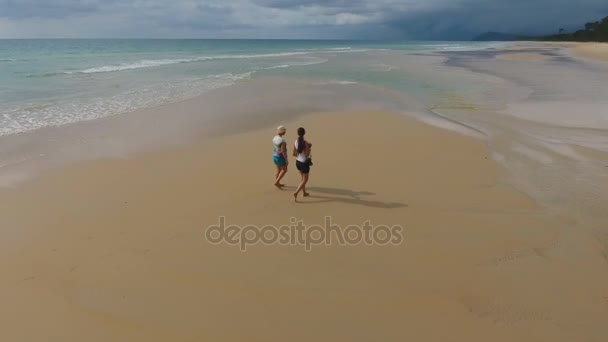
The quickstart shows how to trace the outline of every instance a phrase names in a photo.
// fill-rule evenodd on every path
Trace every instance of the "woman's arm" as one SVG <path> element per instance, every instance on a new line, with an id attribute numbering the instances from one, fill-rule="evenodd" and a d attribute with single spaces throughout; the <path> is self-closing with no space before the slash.
<path id="1" fill-rule="evenodd" d="M 311 154 L 312 144 L 308 142 L 306 142 L 306 146 L 304 150 L 304 153 L 307 158 L 311 156 Z"/>
<path id="2" fill-rule="evenodd" d="M 288 157 L 287 146 L 286 142 L 283 142 L 281 145 L 281 153 L 284 157 L 286 161 L 287 163 L 288 161 Z"/>

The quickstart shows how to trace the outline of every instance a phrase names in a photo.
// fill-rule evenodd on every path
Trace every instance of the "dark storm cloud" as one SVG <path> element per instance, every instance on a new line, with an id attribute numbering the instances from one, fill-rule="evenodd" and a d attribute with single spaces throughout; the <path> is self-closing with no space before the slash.
<path id="1" fill-rule="evenodd" d="M 280 9 L 298 9 L 308 7 L 328 8 L 334 13 L 351 13 L 377 15 L 383 19 L 376 24 L 394 28 L 404 36 L 409 38 L 456 39 L 467 39 L 477 34 L 487 31 L 500 31 L 525 34 L 540 34 L 552 32 L 562 27 L 575 29 L 585 22 L 608 16 L 608 0 L 428 0 L 422 1 L 404 0 L 400 1 L 380 0 L 269 0 L 253 0 L 260 5 Z"/>
<path id="2" fill-rule="evenodd" d="M 345 38 L 458 39 L 467 39 L 486 31 L 498 31 L 525 34 L 554 33 L 558 28 L 575 29 L 585 23 L 608 15 L 608 0 L 360 0 L 0 0 L 0 37 L 73 34 L 80 36 L 157 36 L 250 37 Z"/>
<path id="3" fill-rule="evenodd" d="M 396 28 L 408 36 L 419 38 L 446 39 L 468 39 L 480 33 L 488 31 L 496 31 L 519 34 L 544 34 L 556 32 L 560 28 L 573 30 L 581 27 L 583 23 L 596 20 L 608 15 L 608 1 L 602 0 L 580 0 L 576 1 L 562 0 L 515 0 L 507 1 L 466 0 L 460 2 L 458 6 L 453 6 L 445 8 L 439 7 L 427 11 L 395 13 L 386 18 L 386 24 Z"/>

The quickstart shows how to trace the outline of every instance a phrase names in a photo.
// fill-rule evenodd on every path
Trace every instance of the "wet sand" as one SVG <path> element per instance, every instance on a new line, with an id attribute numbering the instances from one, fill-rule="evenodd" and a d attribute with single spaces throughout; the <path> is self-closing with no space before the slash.
<path id="1" fill-rule="evenodd" d="M 375 112 L 313 113 L 295 120 L 271 122 L 271 127 L 286 124 L 290 144 L 297 126 L 305 126 L 313 146 L 313 165 L 309 190 L 312 196 L 294 204 L 291 193 L 299 178 L 292 164 L 286 180 L 288 187 L 282 192 L 272 187 L 274 171 L 269 152 L 273 129 L 252 130 L 209 139 L 185 147 L 134 155 L 128 159 L 88 161 L 49 172 L 14 189 L 0 189 L 2 240 L 1 257 L 2 339 L 60 341 L 197 341 L 204 340 L 237 341 L 385 340 L 456 341 L 604 341 L 608 335 L 604 320 L 608 313 L 606 259 L 587 230 L 571 230 L 566 222 L 505 183 L 504 172 L 491 158 L 481 141 L 426 125 L 398 114 Z M 404 226 L 403 244 L 395 245 L 315 246 L 307 253 L 302 245 L 251 245 L 244 254 L 236 246 L 209 244 L 205 239 L 205 228 L 216 223 L 222 214 L 230 224 L 288 224 L 293 216 L 309 224 L 322 224 L 326 215 L 342 227 L 370 220 L 375 224 Z"/>
<path id="2" fill-rule="evenodd" d="M 504 53 L 506 54 L 501 54 L 497 56 L 497 58 L 506 60 L 525 61 L 529 61 L 546 60 L 549 58 L 548 57 L 538 53 Z"/>

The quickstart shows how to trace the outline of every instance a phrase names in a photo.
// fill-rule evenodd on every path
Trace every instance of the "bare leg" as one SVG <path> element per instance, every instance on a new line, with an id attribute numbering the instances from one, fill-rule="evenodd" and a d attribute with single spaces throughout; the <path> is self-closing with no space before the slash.
<path id="1" fill-rule="evenodd" d="M 280 167 L 278 170 L 277 177 L 274 185 L 279 188 L 285 187 L 284 186 L 284 185 L 280 183 L 280 182 L 286 174 L 287 172 L 287 167 Z"/>
<path id="2" fill-rule="evenodd" d="M 302 179 L 302 180 L 295 193 L 294 192 L 294 197 L 297 202 L 297 197 L 301 191 L 303 191 L 310 175 L 301 173 Z"/>
<path id="3" fill-rule="evenodd" d="M 309 174 L 306 174 L 306 181 L 303 186 L 302 188 L 303 196 L 306 197 L 307 197 L 311 195 L 307 192 L 306 191 L 306 187 L 307 183 L 309 180 Z"/>

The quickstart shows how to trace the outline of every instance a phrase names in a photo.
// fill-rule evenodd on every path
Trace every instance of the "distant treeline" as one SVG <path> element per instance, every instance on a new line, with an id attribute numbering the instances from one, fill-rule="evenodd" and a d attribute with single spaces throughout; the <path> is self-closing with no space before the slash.
<path id="1" fill-rule="evenodd" d="M 608 42 L 608 16 L 599 21 L 585 24 L 585 28 L 571 33 L 566 33 L 564 29 L 559 29 L 559 34 L 535 38 L 535 40 L 564 41 L 598 42 Z"/>
<path id="2" fill-rule="evenodd" d="M 472 40 L 481 41 L 516 41 L 520 40 L 531 41 L 564 41 L 587 42 L 608 42 L 608 16 L 599 21 L 587 23 L 585 24 L 585 28 L 571 33 L 566 32 L 566 30 L 562 28 L 559 29 L 559 33 L 555 35 L 543 36 L 532 36 L 518 35 L 506 33 L 494 32 L 487 32 L 476 37 Z"/>

